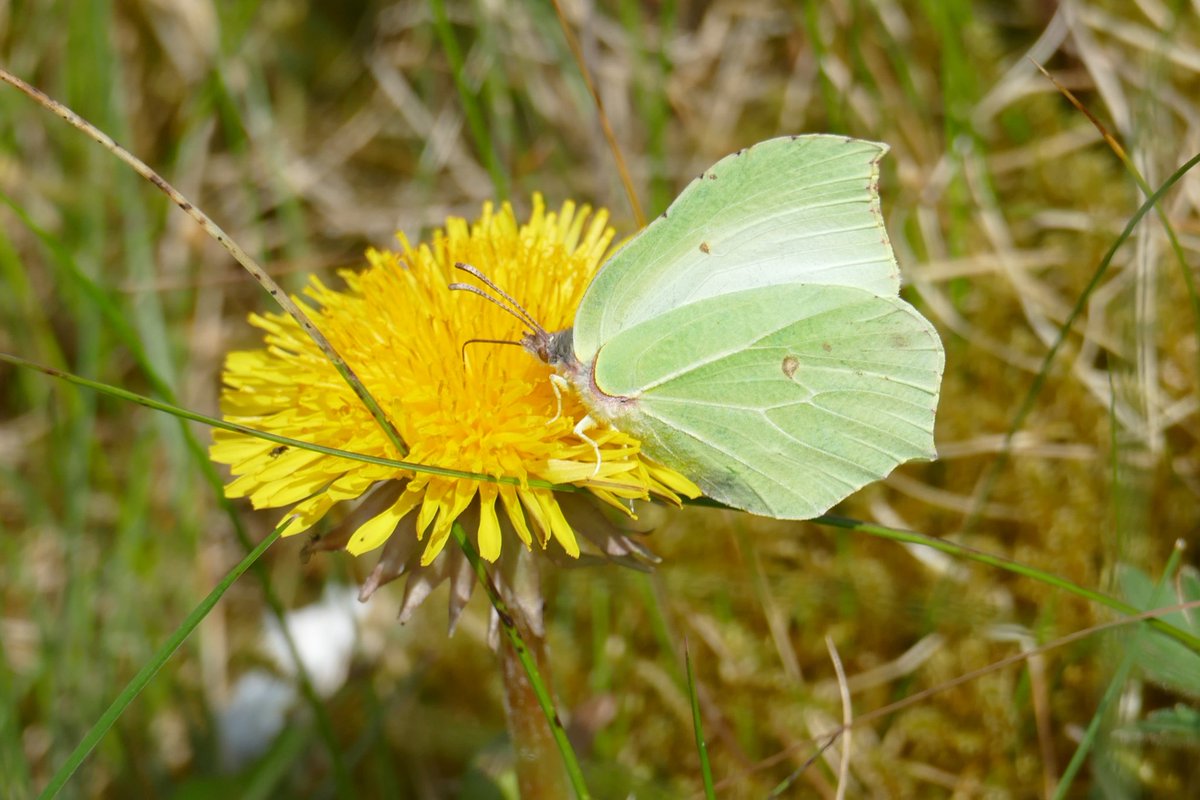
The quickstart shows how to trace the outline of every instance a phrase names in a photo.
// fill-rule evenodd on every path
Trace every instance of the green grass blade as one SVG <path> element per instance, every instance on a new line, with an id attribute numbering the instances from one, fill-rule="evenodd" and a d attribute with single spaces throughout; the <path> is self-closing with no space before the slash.
<path id="1" fill-rule="evenodd" d="M 263 268 L 215 222 L 144 162 L 119 145 L 107 134 L 70 109 L 6 70 L 0 68 L 0 79 L 21 91 L 74 127 L 87 135 L 160 190 L 176 205 L 201 226 L 205 233 L 227 250 L 234 258 L 275 300 L 297 323 L 312 340 L 368 409 L 378 424 L 401 455 L 407 455 L 408 449 L 402 438 L 379 404 L 298 304 L 288 295 Z M 82 343 L 93 347 L 97 337 L 89 337 Z"/>
<path id="2" fill-rule="evenodd" d="M 94 391 L 184 419 L 224 430 L 241 433 L 275 443 L 356 461 L 446 477 L 516 485 L 523 485 L 565 491 L 577 491 L 577 487 L 560 485 L 537 479 L 522 480 L 503 476 L 499 477 L 354 453 L 277 435 L 195 412 L 114 386 L 75 375 L 62 370 L 35 363 L 11 354 L 0 352 L 0 361 L 40 372 Z"/>
<path id="3" fill-rule="evenodd" d="M 0 353 L 0 361 L 37 370 L 87 388 L 187 419 L 224 429 L 248 434 L 284 445 L 300 447 L 329 455 L 376 464 L 452 477 L 497 482 L 516 482 L 516 479 L 500 478 L 362 455 L 266 433 L 186 410 L 150 398 L 33 363 L 5 353 Z M 818 524 L 866 533 L 890 540 L 923 545 L 1038 580 L 1126 614 L 1138 611 L 1133 606 L 1050 573 L 962 545 L 922 534 L 894 529 L 854 520 L 826 515 L 812 520 Z M 1167 623 L 1155 620 L 1155 627 L 1200 653 L 1200 639 Z M 567 490 L 571 488 L 546 483 L 544 488 Z M 714 505 L 698 501 L 695 505 Z M 537 485 L 531 479 L 528 485 Z"/>
<path id="4" fill-rule="evenodd" d="M 924 546 L 961 558 L 1005 570 L 1012 573 L 1044 583 L 1125 615 L 1136 615 L 1141 611 L 1135 606 L 1053 574 L 1009 559 L 945 540 L 923 534 L 895 529 L 854 520 L 826 515 L 812 520 L 816 524 L 856 531 L 887 540 Z M 1160 619 L 1153 619 L 1147 624 L 1200 654 L 1200 638 Z"/>
<path id="5" fill-rule="evenodd" d="M 44 800 L 49 800 L 58 794 L 83 761 L 126 709 L 208 614 L 231 586 L 280 536 L 290 521 L 286 521 L 268 536 L 222 579 L 209 595 L 193 610 L 148 662 L 144 665 L 92 727 L 66 760 L 56 771 L 40 796 Z"/>
<path id="6" fill-rule="evenodd" d="M 169 402 L 174 401 L 174 392 L 142 346 L 143 339 L 128 321 L 127 317 L 107 293 L 81 270 L 69 251 L 39 226 L 6 195 L 0 192 L 0 202 L 5 202 L 50 251 L 59 273 L 104 320 L 105 324 L 129 350 L 153 389 Z M 285 619 L 286 610 L 272 587 L 267 573 L 257 564 L 251 569 L 263 589 L 265 602 L 279 623 L 282 636 L 295 664 L 302 694 L 312 711 L 319 732 L 329 754 L 340 796 L 349 797 L 352 793 L 350 780 L 334 736 L 328 715 L 312 684 L 307 668 L 300 657 Z M 223 510 L 229 518 L 235 534 L 246 552 L 251 552 L 253 545 L 237 511 L 224 495 L 223 482 L 202 446 L 186 423 L 187 418 L 177 414 L 185 447 L 192 461 L 200 470 Z M 91 387 L 103 392 L 98 383 Z"/>
<path id="7" fill-rule="evenodd" d="M 1143 196 L 1149 198 L 1154 192 L 1124 148 L 1108 130 L 1070 90 L 1063 86 L 1040 64 L 1035 64 L 1042 74 L 1049 78 L 1071 104 L 1087 117 L 1098 130 L 1106 143 L 1121 162 Z M 1154 209 L 1167 237 L 1186 289 L 1191 307 L 1194 336 L 1200 341 L 1200 296 L 1197 292 L 1196 284 L 1177 234 L 1168 214 L 1159 203 L 1155 202 Z M 1178 18 L 1180 10 L 1178 6 L 1171 11 L 1173 18 Z M 1197 352 L 1197 359 L 1200 366 L 1200 352 Z"/>
<path id="8" fill-rule="evenodd" d="M 715 800 L 716 796 L 707 745 L 704 735 L 698 694 L 689 649 L 685 640 L 684 647 L 685 664 L 687 679 L 687 686 L 692 716 L 693 728 L 698 757 L 700 762 L 703 784 L 707 800 Z"/>
<path id="9" fill-rule="evenodd" d="M 508 178 L 501 166 L 477 96 L 467 84 L 462 53 L 448 18 L 443 0 L 428 0 L 438 38 L 446 54 L 450 69 L 471 134 L 492 180 L 498 200 L 507 200 L 509 196 Z"/>
<path id="10" fill-rule="evenodd" d="M 1138 641 L 1146 630 L 1139 625 L 1133 632 L 1131 640 L 1126 645 L 1119 665 L 1109 682 L 1087 728 L 1060 779 L 1052 800 L 1062 800 L 1066 797 L 1095 743 L 1104 719 L 1121 692 L 1138 656 Z M 1164 587 L 1179 568 L 1182 556 L 1182 548 L 1177 547 L 1173 551 L 1156 586 L 1155 594 Z"/>
<path id="11" fill-rule="evenodd" d="M 997 457 L 991 463 L 980 484 L 973 508 L 964 523 L 964 530 L 971 530 L 978 521 L 985 503 L 989 499 L 1012 444 L 1013 439 L 1030 413 L 1048 378 L 1050 369 L 1076 321 L 1083 313 L 1093 293 L 1108 270 L 1117 251 L 1129 238 L 1144 216 L 1157 206 L 1160 199 L 1178 182 L 1200 162 L 1200 154 L 1196 154 L 1173 172 L 1141 205 L 1108 250 L 1059 329 L 1057 337 L 1045 355 L 1040 368 L 1012 419 Z"/>

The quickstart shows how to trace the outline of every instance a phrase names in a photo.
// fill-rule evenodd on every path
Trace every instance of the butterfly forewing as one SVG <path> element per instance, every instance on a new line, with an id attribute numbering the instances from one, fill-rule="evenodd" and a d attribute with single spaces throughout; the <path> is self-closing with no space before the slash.
<path id="1" fill-rule="evenodd" d="M 941 345 L 931 325 L 903 300 L 841 286 L 787 285 L 733 292 L 666 312 L 615 337 L 601 348 L 595 363 L 595 382 L 604 393 L 631 398 L 612 423 L 641 437 L 646 453 L 691 476 L 710 497 L 745 510 L 773 517 L 803 519 L 819 515 L 859 487 L 883 477 L 907 459 L 935 457 L 932 430 L 944 358 Z"/>
<path id="2" fill-rule="evenodd" d="M 882 221 L 877 190 L 878 161 L 886 151 L 886 145 L 834 136 L 812 135 L 769 140 L 724 158 L 688 185 L 667 211 L 614 255 L 595 277 L 578 309 L 574 325 L 575 351 L 581 361 L 589 361 L 601 345 L 627 329 L 688 303 L 754 287 L 797 283 L 854 286 L 878 295 L 895 295 L 899 287 L 898 269 Z"/>

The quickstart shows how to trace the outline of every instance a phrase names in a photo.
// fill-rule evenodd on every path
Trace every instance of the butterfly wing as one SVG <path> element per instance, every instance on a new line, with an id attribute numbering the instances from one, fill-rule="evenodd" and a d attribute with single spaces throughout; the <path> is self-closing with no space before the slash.
<path id="1" fill-rule="evenodd" d="M 590 361 L 601 345 L 625 330 L 675 308 L 697 300 L 760 286 L 802 283 L 853 286 L 880 295 L 896 295 L 899 287 L 898 270 L 882 220 L 877 189 L 878 165 L 887 145 L 827 135 L 810 135 L 767 140 L 721 160 L 688 185 L 667 211 L 617 252 L 594 278 L 579 306 L 574 323 L 574 351 L 582 362 Z"/>
<path id="2" fill-rule="evenodd" d="M 861 289 L 841 286 L 787 285 L 734 292 L 674 309 L 621 333 L 600 348 L 592 372 L 597 389 L 610 397 L 591 404 L 606 410 L 613 425 L 640 437 L 645 453 L 691 477 L 710 497 L 755 514 L 801 520 L 819 515 L 861 486 L 884 477 L 905 460 L 934 458 L 933 425 L 944 361 L 942 346 L 931 324 L 899 297 L 882 297 Z"/>

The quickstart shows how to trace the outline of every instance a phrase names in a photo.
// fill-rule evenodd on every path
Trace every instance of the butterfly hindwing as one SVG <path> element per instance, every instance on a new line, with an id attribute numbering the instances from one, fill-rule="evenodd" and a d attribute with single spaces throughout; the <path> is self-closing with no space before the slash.
<path id="1" fill-rule="evenodd" d="M 606 394 L 633 398 L 611 422 L 639 437 L 647 454 L 689 475 L 711 497 L 746 511 L 779 518 L 803 519 L 819 515 L 857 488 L 883 477 L 907 459 L 934 457 L 933 423 L 944 360 L 941 344 L 932 326 L 902 299 L 849 287 L 793 284 L 737 291 L 670 310 L 617 335 L 600 349 L 594 367 L 595 384 Z"/>

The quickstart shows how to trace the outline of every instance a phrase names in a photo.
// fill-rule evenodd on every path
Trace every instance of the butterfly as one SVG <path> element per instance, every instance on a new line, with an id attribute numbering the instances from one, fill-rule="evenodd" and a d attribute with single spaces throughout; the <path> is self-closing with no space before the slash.
<path id="1" fill-rule="evenodd" d="M 899 269 L 884 226 L 878 192 L 878 165 L 887 145 L 831 135 L 802 135 L 767 140 L 723 158 L 690 183 L 664 213 L 611 256 L 587 287 L 570 329 L 547 333 L 527 313 L 522 318 L 530 328 L 520 344 L 556 370 L 556 380 L 577 392 L 590 413 L 575 429 L 580 436 L 600 422 L 639 438 L 643 453 L 689 477 L 712 499 L 755 514 L 784 519 L 816 517 L 862 486 L 884 477 L 905 460 L 936 458 L 932 433 L 944 364 L 943 346 L 932 324 L 899 296 Z"/>

